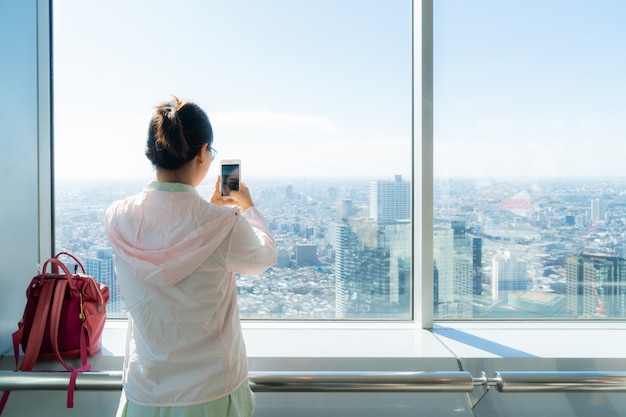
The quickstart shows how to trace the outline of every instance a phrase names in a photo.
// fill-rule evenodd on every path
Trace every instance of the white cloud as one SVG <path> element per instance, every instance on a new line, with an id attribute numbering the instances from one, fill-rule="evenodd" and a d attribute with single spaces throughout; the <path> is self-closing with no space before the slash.
<path id="1" fill-rule="evenodd" d="M 338 133 L 339 129 L 335 122 L 325 117 L 314 115 L 300 113 L 294 114 L 280 113 L 265 109 L 253 110 L 229 112 L 216 112 L 211 114 L 210 117 L 213 123 L 221 128 L 228 129 L 250 129 L 267 134 L 288 134 L 315 131 L 327 135 L 333 135 Z"/>

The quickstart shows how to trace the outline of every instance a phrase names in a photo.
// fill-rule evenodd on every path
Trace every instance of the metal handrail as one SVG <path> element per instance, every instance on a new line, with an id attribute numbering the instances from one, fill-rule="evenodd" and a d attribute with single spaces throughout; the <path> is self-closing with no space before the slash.
<path id="1" fill-rule="evenodd" d="M 70 372 L 56 371 L 0 371 L 0 391 L 43 390 L 67 390 L 70 379 Z M 76 390 L 82 390 L 99 391 L 122 390 L 122 371 L 90 371 L 79 373 L 76 379 Z"/>
<path id="2" fill-rule="evenodd" d="M 273 392 L 277 391 L 300 392 L 444 392 L 471 392 L 474 388 L 475 382 L 470 372 L 453 371 L 451 372 L 253 372 L 249 374 L 251 389 L 257 392 Z"/>
<path id="3" fill-rule="evenodd" d="M 472 392 L 476 383 L 469 372 L 250 372 L 249 379 L 251 389 L 256 392 L 366 392 L 439 392 L 443 391 L 458 392 Z M 69 372 L 32 372 L 0 371 L 0 391 L 11 390 L 67 390 L 70 376 Z M 79 373 L 76 382 L 76 390 L 122 390 L 122 373 L 118 371 L 90 371 Z"/>
<path id="4" fill-rule="evenodd" d="M 592 391 L 613 392 L 626 392 L 626 372 L 560 372 L 556 371 L 534 372 L 496 372 L 494 380 L 498 392 L 588 392 Z"/>
<path id="5" fill-rule="evenodd" d="M 478 379 L 466 371 L 435 372 L 260 372 L 249 372 L 249 378 L 251 389 L 256 392 L 465 392 L 470 393 L 478 386 L 488 389 L 493 386 L 500 392 L 507 393 L 535 392 L 626 392 L 626 372 L 608 372 L 550 371 L 496 372 L 494 378 L 488 378 L 484 372 Z M 0 371 L 0 391 L 31 390 L 66 390 L 69 383 L 70 373 L 53 371 L 38 372 Z M 78 374 L 76 389 L 97 391 L 122 390 L 122 371 L 90 371 Z"/>

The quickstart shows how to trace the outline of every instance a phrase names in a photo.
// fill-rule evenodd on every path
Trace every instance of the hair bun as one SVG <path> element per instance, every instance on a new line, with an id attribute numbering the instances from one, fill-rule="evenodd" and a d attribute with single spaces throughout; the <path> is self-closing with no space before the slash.
<path id="1" fill-rule="evenodd" d="M 192 159 L 197 153 L 203 144 L 212 144 L 213 136 L 211 125 L 205 112 L 197 105 L 187 100 L 181 100 L 173 96 L 172 99 L 159 104 L 151 120 L 150 124 L 146 149 L 146 155 L 155 166 L 171 169 L 176 169 Z"/>

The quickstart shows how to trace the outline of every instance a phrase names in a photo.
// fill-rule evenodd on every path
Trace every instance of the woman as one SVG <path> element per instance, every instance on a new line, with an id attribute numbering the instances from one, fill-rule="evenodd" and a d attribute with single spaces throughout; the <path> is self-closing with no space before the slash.
<path id="1" fill-rule="evenodd" d="M 212 128 L 206 113 L 197 104 L 173 98 L 158 106 L 150 122 L 145 154 L 156 169 L 156 179 L 143 192 L 112 204 L 106 212 L 105 229 L 116 255 L 117 280 L 130 317 L 123 377 L 124 390 L 117 416 L 251 416 L 254 410 L 254 397 L 247 383 L 247 360 L 238 311 L 234 273 L 259 274 L 276 262 L 275 244 L 266 221 L 254 205 L 247 187 L 243 184 L 226 199 L 220 197 L 219 176 L 210 203 L 203 199 L 195 189 L 205 177 L 215 156 Z"/>

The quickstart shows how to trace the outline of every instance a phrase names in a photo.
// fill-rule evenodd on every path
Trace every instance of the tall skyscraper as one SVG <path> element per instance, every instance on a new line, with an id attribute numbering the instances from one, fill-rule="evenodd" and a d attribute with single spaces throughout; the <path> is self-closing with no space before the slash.
<path id="1" fill-rule="evenodd" d="M 318 263 L 317 250 L 317 245 L 313 244 L 297 244 L 295 248 L 295 252 L 296 264 L 299 266 L 309 266 L 314 265 Z"/>
<path id="2" fill-rule="evenodd" d="M 380 224 L 392 223 L 399 220 L 407 220 L 411 218 L 411 189 L 410 182 L 403 181 L 401 175 L 396 175 L 392 181 L 376 181 L 370 183 L 370 217 Z"/>
<path id="3" fill-rule="evenodd" d="M 566 310 L 572 317 L 578 317 L 583 314 L 582 299 L 584 298 L 583 293 L 584 286 L 583 273 L 583 259 L 577 256 L 567 257 L 565 264 L 565 274 L 566 284 L 565 288 L 566 300 Z"/>
<path id="4" fill-rule="evenodd" d="M 338 207 L 337 223 L 334 230 L 336 317 L 377 318 L 401 314 L 410 312 L 412 246 L 410 216 L 410 183 L 401 180 L 401 176 L 396 176 L 394 181 L 379 181 L 370 183 L 370 217 L 362 217 L 352 203 L 351 199 L 343 199 Z"/>
<path id="5" fill-rule="evenodd" d="M 473 293 L 473 273 L 472 256 L 468 253 L 454 253 L 454 292 L 456 311 L 456 317 L 461 318 L 473 318 L 473 313 L 474 296 Z"/>
<path id="6" fill-rule="evenodd" d="M 482 239 L 470 236 L 465 220 L 437 220 L 434 230 L 434 259 L 436 263 L 438 276 L 437 296 L 441 308 L 437 311 L 438 317 L 449 317 L 470 318 L 474 316 L 474 308 L 483 302 L 480 298 L 482 291 Z"/>
<path id="7" fill-rule="evenodd" d="M 606 220 L 606 213 L 605 202 L 601 199 L 592 199 L 591 202 L 591 218 L 592 224 L 597 224 L 598 222 Z"/>
<path id="8" fill-rule="evenodd" d="M 433 231 L 433 257 L 438 273 L 438 292 L 436 295 L 439 305 L 439 311 L 435 313 L 437 317 L 443 318 L 456 315 L 454 291 L 454 240 L 453 229 L 448 225 L 435 225 Z"/>
<path id="9" fill-rule="evenodd" d="M 439 308 L 439 274 L 436 262 L 436 259 L 433 263 L 433 289 L 434 287 L 433 296 L 433 311 L 437 314 L 438 314 Z"/>
<path id="10" fill-rule="evenodd" d="M 113 252 L 112 248 L 108 247 L 99 247 L 94 249 L 95 257 L 90 257 L 85 259 L 85 269 L 87 274 L 92 276 L 98 281 L 108 286 L 110 295 L 109 304 L 106 310 L 118 313 L 123 311 L 123 305 L 117 283 L 114 265 Z"/>
<path id="11" fill-rule="evenodd" d="M 527 262 L 519 259 L 512 253 L 505 251 L 494 256 L 492 263 L 492 298 L 494 303 L 502 300 L 506 301 L 509 293 L 513 292 L 526 291 L 528 286 L 527 267 Z"/>
<path id="12" fill-rule="evenodd" d="M 289 184 L 288 184 L 285 189 L 285 197 L 290 200 L 294 199 L 294 192 L 293 185 Z"/>
<path id="13" fill-rule="evenodd" d="M 348 237 L 349 229 L 347 225 L 343 224 L 336 224 L 334 232 L 335 242 L 334 240 L 335 258 L 334 272 L 335 278 L 335 317 L 340 319 L 345 317 L 347 296 L 344 283 L 346 274 L 346 264 L 348 255 Z"/>
<path id="14" fill-rule="evenodd" d="M 626 313 L 626 260 L 621 257 L 599 253 L 584 252 L 579 256 L 570 257 L 566 261 L 566 293 L 567 299 L 566 306 L 567 312 L 576 317 L 590 317 L 597 316 L 624 317 Z"/>
<path id="15" fill-rule="evenodd" d="M 389 312 L 390 304 L 390 249 L 382 228 L 370 219 L 366 218 L 352 218 L 345 221 L 336 232 L 335 277 L 337 314 L 342 314 L 346 317 L 362 318 L 371 317 L 376 318 L 385 316 Z"/>
<path id="16" fill-rule="evenodd" d="M 454 220 L 449 223 L 453 231 L 454 241 L 454 285 L 455 297 L 458 303 L 458 317 L 467 318 L 473 317 L 473 310 L 475 303 L 474 297 L 482 295 L 482 239 L 469 236 L 465 220 Z"/>
<path id="17" fill-rule="evenodd" d="M 478 237 L 472 237 L 472 254 L 473 276 L 473 294 L 476 296 L 480 296 L 482 293 L 482 238 Z"/>
<path id="18" fill-rule="evenodd" d="M 410 309 L 411 285 L 411 253 L 410 226 L 409 222 L 382 226 L 376 224 L 369 218 L 351 219 L 345 223 L 337 226 L 335 234 L 336 239 L 335 250 L 335 299 L 337 318 L 378 318 L 408 313 Z"/>
<path id="19" fill-rule="evenodd" d="M 410 307 L 411 287 L 411 266 L 412 252 L 411 227 L 410 222 L 406 221 L 384 226 L 384 245 L 389 248 L 389 297 L 388 302 L 391 304 L 397 304 L 399 309 L 406 308 L 407 312 Z"/>

